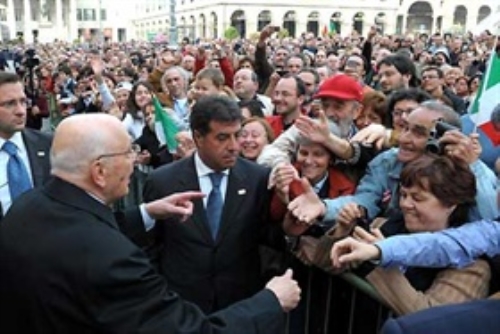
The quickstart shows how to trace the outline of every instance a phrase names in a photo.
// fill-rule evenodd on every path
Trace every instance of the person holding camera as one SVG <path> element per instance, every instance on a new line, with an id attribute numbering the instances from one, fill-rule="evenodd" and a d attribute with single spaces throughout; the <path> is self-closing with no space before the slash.
<path id="1" fill-rule="evenodd" d="M 423 103 L 408 115 L 399 138 L 399 147 L 388 150 L 380 154 L 369 163 L 365 176 L 361 179 L 355 194 L 351 196 L 343 196 L 333 200 L 322 201 L 314 194 L 303 194 L 290 203 L 289 208 L 295 216 L 306 222 L 310 222 L 317 219 L 321 222 L 333 220 L 347 222 L 366 216 L 369 220 L 379 216 L 389 217 L 392 213 L 399 211 L 399 188 L 401 171 L 405 165 L 422 156 L 426 151 L 426 147 L 437 120 L 441 120 L 460 129 L 460 122 L 458 114 L 447 106 L 435 101 L 429 101 Z M 461 160 L 469 165 L 476 178 L 477 184 L 476 205 L 469 211 L 469 220 L 494 218 L 499 213 L 496 201 L 496 176 L 483 162 L 478 159 L 481 149 L 476 141 L 458 131 L 448 131 L 438 140 L 444 147 L 443 154 L 456 159 Z M 350 202 L 355 202 L 358 206 L 350 207 L 345 207 Z"/>
<path id="2" fill-rule="evenodd" d="M 91 77 L 82 79 L 78 82 L 76 87 L 75 92 L 77 96 L 77 101 L 75 105 L 75 113 L 89 113 L 100 112 L 100 105 L 99 107 L 96 99 L 97 89 L 94 79 L 90 78 Z"/>
<path id="3" fill-rule="evenodd" d="M 41 85 L 39 77 L 33 73 L 31 73 L 24 78 L 25 94 L 27 98 L 27 112 L 26 127 L 38 130 L 42 129 L 42 119 L 49 117 L 49 109 L 48 100 L 46 96 L 47 92 L 44 91 Z"/>
<path id="4" fill-rule="evenodd" d="M 259 90 L 261 93 L 265 93 L 272 77 L 274 74 L 274 81 L 276 82 L 278 78 L 286 74 L 285 72 L 286 62 L 291 52 L 284 46 L 277 47 L 273 52 L 271 64 L 268 60 L 267 49 L 267 41 L 273 34 L 278 32 L 280 28 L 272 25 L 268 25 L 261 30 L 255 52 L 255 71 L 259 79 Z"/>

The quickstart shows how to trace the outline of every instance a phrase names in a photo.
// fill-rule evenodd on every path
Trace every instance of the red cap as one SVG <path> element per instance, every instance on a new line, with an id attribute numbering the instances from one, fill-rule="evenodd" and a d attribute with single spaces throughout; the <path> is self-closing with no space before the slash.
<path id="1" fill-rule="evenodd" d="M 361 84 L 351 77 L 347 75 L 343 74 L 339 74 L 327 79 L 322 83 L 317 92 L 314 98 L 334 98 L 342 100 L 354 100 L 362 103 L 363 95 L 363 90 Z"/>

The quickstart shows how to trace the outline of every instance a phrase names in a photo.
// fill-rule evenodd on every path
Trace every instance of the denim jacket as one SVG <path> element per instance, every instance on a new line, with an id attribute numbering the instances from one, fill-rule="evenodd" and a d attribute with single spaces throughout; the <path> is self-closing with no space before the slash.
<path id="1" fill-rule="evenodd" d="M 385 216 L 396 210 L 399 210 L 399 177 L 404 164 L 397 160 L 398 148 L 393 148 L 376 156 L 368 165 L 365 176 L 361 180 L 354 195 L 341 197 L 336 199 L 326 200 L 327 212 L 323 220 L 326 221 L 334 221 L 341 208 L 347 203 L 354 202 L 366 208 L 369 219 L 373 219 L 380 215 Z M 472 221 L 483 219 L 494 219 L 498 214 L 498 207 L 496 201 L 496 176 L 482 161 L 478 160 L 470 165 L 470 167 L 476 178 L 477 195 L 476 196 L 476 207 L 471 209 L 469 219 Z"/>

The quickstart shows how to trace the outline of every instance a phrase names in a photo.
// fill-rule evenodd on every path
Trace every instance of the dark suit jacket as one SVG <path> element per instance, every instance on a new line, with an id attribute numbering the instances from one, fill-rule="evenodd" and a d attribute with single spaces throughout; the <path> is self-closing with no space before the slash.
<path id="1" fill-rule="evenodd" d="M 267 222 L 269 199 L 267 185 L 269 170 L 252 162 L 240 158 L 230 172 L 219 232 L 215 242 L 211 236 L 202 199 L 195 201 L 194 214 L 185 222 L 179 222 L 174 219 L 164 222 L 157 222 L 156 227 L 157 245 L 161 245 L 159 256 L 159 268 L 173 289 L 186 299 L 193 302 L 206 312 L 211 312 L 225 307 L 235 302 L 246 298 L 262 288 L 262 280 L 260 276 L 260 262 L 258 246 Z M 177 192 L 200 189 L 193 156 L 161 167 L 152 172 L 145 185 L 144 198 L 146 202 Z"/>
<path id="2" fill-rule="evenodd" d="M 30 129 L 25 129 L 22 133 L 24 142 L 26 146 L 31 168 L 31 173 L 34 182 L 34 186 L 38 187 L 44 184 L 50 178 L 50 151 L 52 143 L 52 137 L 51 135 Z"/>
<path id="3" fill-rule="evenodd" d="M 487 334 L 498 333 L 500 326 L 500 300 L 482 300 L 449 306 L 444 306 L 432 308 L 396 319 L 391 319 L 387 321 L 382 330 L 381 334 L 429 334 L 433 333 L 474 334 Z"/>
<path id="4" fill-rule="evenodd" d="M 155 271 L 146 255 L 120 232 L 110 208 L 97 201 L 82 190 L 58 178 L 54 178 L 44 186 L 29 192 L 14 203 L 0 226 L 0 333 L 62 333 L 228 333 L 279 333 L 284 324 L 283 312 L 274 294 L 268 290 L 263 290 L 253 297 L 219 313 L 207 317 L 194 305 L 183 301 L 167 287 L 166 281 Z"/>
<path id="5" fill-rule="evenodd" d="M 34 185 L 34 187 L 38 187 L 44 184 L 50 178 L 50 150 L 52 142 L 52 136 L 48 134 L 35 130 L 26 128 L 26 129 L 22 131 L 22 136 L 27 150 L 28 158 L 30 162 L 31 169 L 30 170 Z M 0 207 L 0 221 L 3 216 L 3 209 Z"/>

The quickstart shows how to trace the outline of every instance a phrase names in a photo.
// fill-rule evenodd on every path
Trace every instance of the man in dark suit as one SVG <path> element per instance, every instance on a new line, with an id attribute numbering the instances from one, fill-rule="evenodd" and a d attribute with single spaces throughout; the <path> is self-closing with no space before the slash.
<path id="1" fill-rule="evenodd" d="M 52 137 L 37 131 L 25 128 L 27 114 L 26 107 L 26 97 L 22 80 L 15 74 L 0 71 L 0 191 L 1 217 L 8 210 L 13 200 L 25 190 L 42 185 L 50 173 L 50 164 L 49 153 Z M 18 186 L 24 179 L 25 187 Z M 21 174 L 14 173 L 19 170 L 25 172 Z M 14 163 L 18 168 L 10 169 Z"/>
<path id="2" fill-rule="evenodd" d="M 387 321 L 382 330 L 381 334 L 426 334 L 431 333 L 476 334 L 487 334 L 496 333 L 500 327 L 500 300 L 482 300 L 467 303 L 447 306 L 436 307 L 395 319 L 391 319 Z"/>
<path id="3" fill-rule="evenodd" d="M 268 169 L 239 157 L 239 145 L 237 139 L 241 126 L 242 115 L 235 101 L 219 96 L 208 96 L 197 101 L 190 114 L 190 124 L 193 137 L 197 150 L 194 155 L 160 168 L 151 173 L 145 184 L 144 197 L 146 202 L 174 193 L 191 189 L 201 190 L 208 197 L 194 201 L 194 212 L 192 217 L 185 222 L 180 223 L 175 221 L 157 222 L 155 228 L 156 246 L 160 246 L 158 256 L 160 273 L 164 275 L 172 288 L 184 298 L 196 304 L 206 312 L 213 312 L 252 295 L 262 287 L 260 259 L 258 246 L 268 227 L 271 232 L 273 227 L 266 224 L 269 204 L 269 194 L 267 188 L 269 173 Z M 219 207 L 215 209 L 212 201 L 214 189 L 218 194 Z M 212 178 L 218 174 L 220 178 L 216 186 Z"/>
<path id="4" fill-rule="evenodd" d="M 249 299 L 210 316 L 206 316 L 194 305 L 183 301 L 167 287 L 166 281 L 154 270 L 145 254 L 119 231 L 117 223 L 110 208 L 111 203 L 126 194 L 136 154 L 131 147 L 129 136 L 119 120 L 107 114 L 76 115 L 63 121 L 56 131 L 51 154 L 53 178 L 40 188 L 27 192 L 14 203 L 0 226 L 0 333 L 39 333 L 278 333 L 283 330 L 283 312 L 295 307 L 299 299 L 300 290 L 296 282 L 291 279 L 291 271 L 270 281 L 264 289 Z M 147 204 L 143 208 L 151 216 L 165 218 L 170 215 L 189 216 L 192 212 L 192 198 L 203 196 L 198 191 L 173 195 Z"/>

